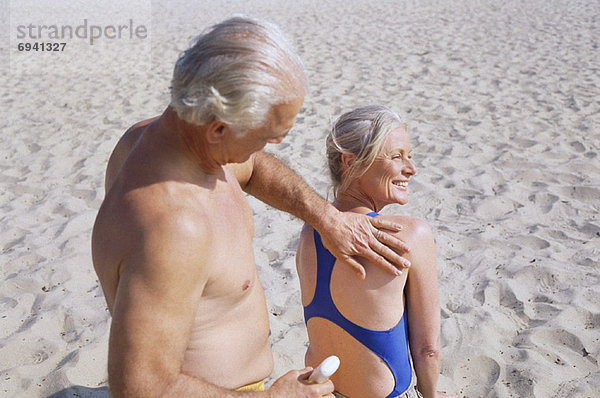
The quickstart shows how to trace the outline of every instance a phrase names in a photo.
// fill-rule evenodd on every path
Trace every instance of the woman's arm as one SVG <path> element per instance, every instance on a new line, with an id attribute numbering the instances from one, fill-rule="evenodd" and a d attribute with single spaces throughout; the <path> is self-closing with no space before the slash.
<path id="1" fill-rule="evenodd" d="M 434 237 L 430 228 L 423 220 L 411 219 L 411 225 L 407 227 L 414 231 L 408 243 L 411 247 L 411 251 L 407 256 L 412 264 L 405 289 L 406 293 L 410 348 L 418 383 L 418 388 L 425 398 L 432 398 L 437 396 L 437 383 L 439 375 L 441 361 L 440 344 L 440 310 Z"/>

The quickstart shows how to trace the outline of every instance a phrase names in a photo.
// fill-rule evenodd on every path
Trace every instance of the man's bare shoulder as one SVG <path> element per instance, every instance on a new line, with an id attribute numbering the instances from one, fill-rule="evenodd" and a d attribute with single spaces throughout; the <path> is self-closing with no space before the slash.
<path id="1" fill-rule="evenodd" d="M 207 251 L 212 237 L 210 216 L 202 206 L 192 206 L 188 203 L 174 203 L 165 199 L 148 205 L 138 206 L 131 213 L 134 218 L 132 225 L 137 225 L 139 229 L 140 249 L 145 253 L 151 253 L 152 257 L 162 258 L 167 262 L 172 261 L 173 257 L 182 258 L 187 258 L 186 263 L 191 264 L 202 258 L 198 254 Z M 158 265 L 162 262 L 158 261 Z"/>
<path id="2" fill-rule="evenodd" d="M 141 186 L 135 186 L 131 188 L 127 185 L 121 186 L 121 184 L 108 194 L 103 205 L 108 207 L 105 211 L 102 207 L 98 217 L 110 214 L 111 218 L 118 218 L 123 221 L 118 223 L 125 226 L 129 225 L 133 228 L 148 234 L 157 232 L 162 233 L 163 230 L 173 233 L 183 229 L 189 234 L 193 232 L 195 236 L 202 233 L 201 227 L 207 224 L 210 214 L 207 207 L 201 205 L 205 189 L 195 185 L 172 181 L 163 181 Z M 192 231 L 190 227 L 195 225 L 196 229 Z"/>
<path id="3" fill-rule="evenodd" d="M 115 149 L 120 148 L 132 150 L 130 149 L 132 148 L 148 126 L 155 121 L 160 118 L 160 115 L 136 123 L 127 129 L 123 135 L 119 140 Z"/>
<path id="4" fill-rule="evenodd" d="M 233 184 L 237 184 L 234 177 L 224 167 L 222 176 L 207 177 L 207 181 L 190 181 L 180 180 L 176 170 L 155 165 L 156 163 L 142 167 L 137 164 L 126 168 L 106 195 L 98 214 L 95 230 L 109 235 L 120 233 L 145 241 L 152 237 L 165 235 L 174 236 L 179 239 L 182 233 L 186 239 L 205 242 L 212 234 L 211 230 L 215 225 L 215 187 Z M 220 188 L 220 197 L 231 197 L 228 191 Z M 221 178 L 225 183 L 218 184 Z"/>
<path id="5" fill-rule="evenodd" d="M 108 162 L 105 179 L 105 191 L 108 192 L 112 186 L 123 164 L 133 148 L 143 134 L 148 125 L 157 120 L 160 116 L 155 117 L 139 122 L 130 127 L 120 138 L 112 152 Z"/>
<path id="6" fill-rule="evenodd" d="M 109 295 L 115 295 L 116 284 L 121 274 L 133 270 L 151 275 L 172 271 L 173 264 L 177 264 L 177 268 L 181 272 L 204 272 L 201 262 L 206 257 L 200 254 L 210 252 L 211 239 L 213 235 L 211 231 L 212 225 L 209 221 L 210 214 L 201 206 L 192 206 L 192 200 L 185 200 L 185 194 L 180 201 L 164 193 L 174 194 L 173 190 L 158 184 L 137 189 L 121 194 L 119 189 L 111 190 L 98 213 L 92 236 L 92 254 L 95 268 Z"/>

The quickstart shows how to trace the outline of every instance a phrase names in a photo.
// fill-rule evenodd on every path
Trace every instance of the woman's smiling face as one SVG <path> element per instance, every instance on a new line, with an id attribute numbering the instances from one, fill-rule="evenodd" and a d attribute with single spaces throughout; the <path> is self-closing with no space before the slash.
<path id="1" fill-rule="evenodd" d="M 389 204 L 406 204 L 408 201 L 408 183 L 411 177 L 416 174 L 416 168 L 411 159 L 411 147 L 407 131 L 405 126 L 400 126 L 390 132 L 374 162 L 369 168 L 358 180 L 358 188 L 364 195 L 368 196 L 378 210 Z"/>

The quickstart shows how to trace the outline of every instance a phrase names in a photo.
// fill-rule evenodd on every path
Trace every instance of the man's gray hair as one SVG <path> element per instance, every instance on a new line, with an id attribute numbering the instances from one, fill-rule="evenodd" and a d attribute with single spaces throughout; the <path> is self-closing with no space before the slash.
<path id="1" fill-rule="evenodd" d="M 406 125 L 397 114 L 385 106 L 377 105 L 368 105 L 355 109 L 340 116 L 326 139 L 326 148 L 328 164 L 333 184 L 334 197 L 337 197 L 339 193 L 343 192 L 348 188 L 352 181 L 361 176 L 369 169 L 381 151 L 386 139 L 392 131 L 399 127 L 406 128 Z M 345 153 L 355 154 L 355 161 L 346 169 L 342 163 L 342 156 Z"/>
<path id="2" fill-rule="evenodd" d="M 200 125 L 216 119 L 231 125 L 233 129 L 242 132 L 262 126 L 266 121 L 272 106 L 288 103 L 306 96 L 306 78 L 304 68 L 291 43 L 277 26 L 271 23 L 242 17 L 234 17 L 216 25 L 197 37 L 191 47 L 182 54 L 175 65 L 171 87 L 171 105 L 181 119 L 189 123 Z"/>

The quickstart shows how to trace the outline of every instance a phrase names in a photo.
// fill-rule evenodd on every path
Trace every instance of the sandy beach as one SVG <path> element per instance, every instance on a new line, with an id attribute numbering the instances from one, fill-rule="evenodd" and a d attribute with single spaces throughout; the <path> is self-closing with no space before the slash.
<path id="1" fill-rule="evenodd" d="M 597 398 L 600 394 L 600 48 L 600 3 L 592 0 L 560 1 L 410 1 L 310 0 L 287 1 L 175 1 L 92 2 L 88 0 L 56 6 L 53 1 L 3 1 L 0 88 L 1 125 L 0 155 L 0 397 L 107 398 L 107 350 L 110 315 L 91 263 L 90 238 L 93 222 L 104 195 L 104 173 L 109 154 L 123 132 L 135 122 L 161 113 L 168 104 L 171 72 L 178 55 L 200 31 L 236 13 L 268 19 L 280 25 L 296 45 L 308 71 L 309 91 L 294 128 L 282 144 L 267 147 L 325 197 L 330 193 L 323 140 L 332 121 L 342 113 L 360 105 L 379 102 L 407 118 L 418 174 L 411 180 L 409 205 L 386 208 L 386 212 L 425 218 L 436 232 L 442 321 L 442 371 L 438 388 L 465 397 Z M 266 385 L 292 368 L 301 368 L 307 343 L 294 257 L 302 222 L 249 197 L 256 224 L 255 254 L 271 317 L 271 338 L 276 368 Z M 50 40 L 51 26 L 85 26 L 86 38 L 65 36 Z M 35 42 L 67 43 L 61 51 L 33 50 Z M 101 26 L 102 36 L 92 40 L 93 26 Z"/>

